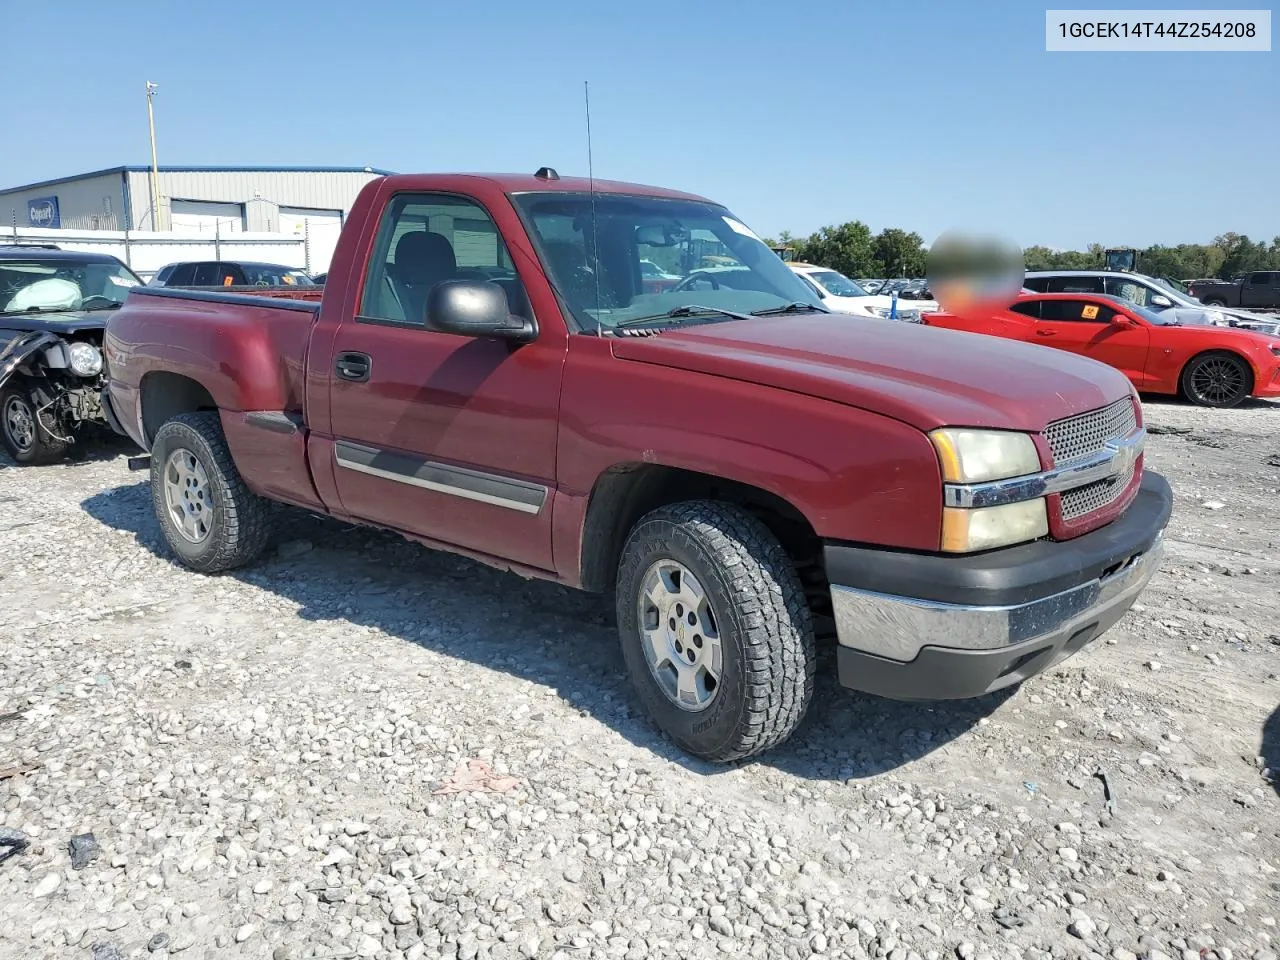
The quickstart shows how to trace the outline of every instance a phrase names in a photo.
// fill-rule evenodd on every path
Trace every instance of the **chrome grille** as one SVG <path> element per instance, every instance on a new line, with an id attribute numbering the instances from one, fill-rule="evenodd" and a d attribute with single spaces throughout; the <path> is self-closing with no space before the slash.
<path id="1" fill-rule="evenodd" d="M 1057 465 L 1101 452 L 1106 441 L 1126 436 L 1136 428 L 1136 417 L 1132 401 L 1127 396 L 1102 408 L 1050 423 L 1043 432 Z M 1092 489 L 1095 483 L 1076 492 Z M 1066 499 L 1064 494 L 1064 517 Z"/>
<path id="2" fill-rule="evenodd" d="M 1116 501 L 1132 481 L 1134 470 L 1132 466 L 1125 474 L 1101 480 L 1060 494 L 1062 520 L 1067 523 L 1106 508 Z"/>

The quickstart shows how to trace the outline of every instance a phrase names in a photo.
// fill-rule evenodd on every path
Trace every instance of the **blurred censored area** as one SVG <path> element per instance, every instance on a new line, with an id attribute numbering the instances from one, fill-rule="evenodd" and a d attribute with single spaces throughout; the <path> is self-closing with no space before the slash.
<path id="1" fill-rule="evenodd" d="M 931 292 L 942 308 L 950 313 L 977 308 L 1003 308 L 1022 289 L 1025 272 L 1022 251 L 1018 245 L 997 237 L 948 232 L 940 236 L 930 248 L 927 261 L 927 278 Z"/>

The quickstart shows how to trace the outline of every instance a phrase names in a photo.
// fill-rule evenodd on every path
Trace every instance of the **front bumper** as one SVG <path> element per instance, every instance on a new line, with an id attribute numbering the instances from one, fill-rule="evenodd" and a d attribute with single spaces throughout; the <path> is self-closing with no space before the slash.
<path id="1" fill-rule="evenodd" d="M 1136 499 L 1120 517 L 1103 528 L 1066 542 L 1042 541 L 968 557 L 909 554 L 831 544 L 825 552 L 838 640 L 838 677 L 844 686 L 896 699 L 927 700 L 971 698 L 1016 684 L 1068 658 L 1121 620 L 1160 566 L 1164 546 L 1162 536 L 1172 509 L 1172 491 L 1163 477 L 1147 471 Z"/>

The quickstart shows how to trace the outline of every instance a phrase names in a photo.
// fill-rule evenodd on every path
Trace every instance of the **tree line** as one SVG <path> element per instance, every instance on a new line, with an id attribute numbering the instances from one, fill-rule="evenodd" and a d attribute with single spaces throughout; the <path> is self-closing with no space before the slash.
<path id="1" fill-rule="evenodd" d="M 857 220 L 821 228 L 803 239 L 784 231 L 775 239 L 765 240 L 770 246 L 791 248 L 795 260 L 826 266 L 850 277 L 924 277 L 928 255 L 920 234 L 890 227 L 874 235 L 867 225 Z M 1250 240 L 1249 236 L 1228 231 L 1207 244 L 1152 245 L 1138 252 L 1137 270 L 1144 274 L 1181 280 L 1217 277 L 1226 279 L 1255 270 L 1280 270 L 1280 235 L 1270 242 Z M 1027 271 L 1054 269 L 1100 269 L 1105 266 L 1104 245 L 1091 243 L 1085 251 L 1053 250 L 1044 246 L 1030 246 L 1023 251 Z"/>

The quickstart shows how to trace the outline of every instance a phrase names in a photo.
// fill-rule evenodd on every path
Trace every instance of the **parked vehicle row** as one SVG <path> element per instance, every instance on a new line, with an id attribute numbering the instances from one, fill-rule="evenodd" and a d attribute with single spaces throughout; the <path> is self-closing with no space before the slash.
<path id="1" fill-rule="evenodd" d="M 833 625 L 839 682 L 851 688 L 909 700 L 972 697 L 1020 682 L 1086 647 L 1124 615 L 1158 567 L 1172 499 L 1167 482 L 1144 467 L 1142 406 L 1126 377 L 1102 363 L 1017 342 L 828 311 L 810 287 L 726 208 L 698 196 L 643 186 L 561 178 L 545 168 L 532 176 L 385 176 L 367 184 L 346 221 L 319 302 L 297 289 L 272 297 L 135 286 L 106 329 L 107 414 L 147 452 L 155 517 L 172 552 L 191 569 L 213 573 L 252 562 L 267 542 L 272 500 L 383 528 L 529 576 L 613 595 L 627 672 L 652 718 L 686 751 L 717 762 L 753 756 L 787 739 L 808 709 L 817 662 L 817 623 Z M 648 287 L 643 261 L 697 265 L 671 287 Z M 496 242 L 481 253 L 452 234 L 453 222 L 489 225 Z"/>
<path id="2" fill-rule="evenodd" d="M 917 300 L 895 304 L 892 295 L 870 293 L 859 284 L 835 270 L 810 264 L 794 261 L 787 264 L 811 289 L 824 305 L 833 311 L 889 319 L 916 321 L 925 312 L 939 309 L 935 300 Z"/>

